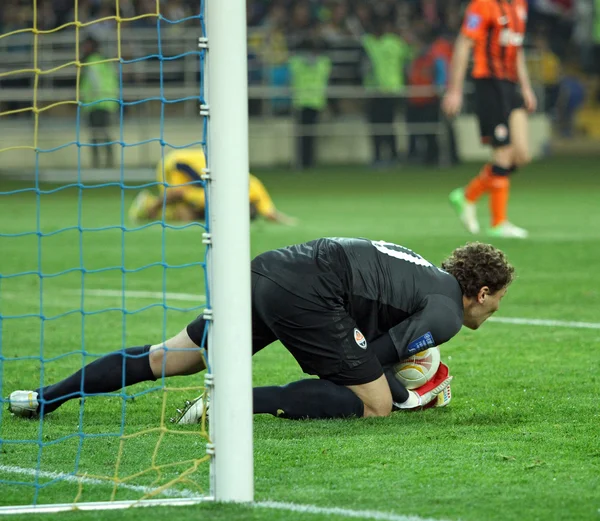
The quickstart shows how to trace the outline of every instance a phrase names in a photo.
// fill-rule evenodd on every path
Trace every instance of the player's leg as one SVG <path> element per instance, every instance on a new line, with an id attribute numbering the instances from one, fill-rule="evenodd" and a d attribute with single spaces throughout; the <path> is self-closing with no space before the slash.
<path id="1" fill-rule="evenodd" d="M 344 368 L 337 373 L 326 374 L 318 379 L 305 379 L 282 386 L 259 387 L 254 389 L 254 414 L 266 413 L 289 419 L 316 419 L 387 416 L 391 413 L 393 402 L 392 393 L 383 369 L 373 353 L 369 352 L 365 356 L 365 360 L 357 366 Z M 315 374 L 318 370 L 328 373 L 327 361 L 318 369 L 308 369 L 304 365 L 303 370 Z M 289 342 L 284 343 L 288 348 Z"/>
<path id="2" fill-rule="evenodd" d="M 16 414 L 22 416 L 35 416 L 40 413 L 45 414 L 52 412 L 69 400 L 86 395 L 109 393 L 134 384 L 147 381 L 154 381 L 160 377 L 165 376 L 192 374 L 205 368 L 201 350 L 189 337 L 186 329 L 179 334 L 163 343 L 132 347 L 114 352 L 97 359 L 58 383 L 39 388 L 33 391 L 15 391 L 10 396 L 9 409 Z"/>
<path id="3" fill-rule="evenodd" d="M 488 233 L 493 236 L 516 238 L 525 238 L 529 235 L 526 230 L 515 225 L 510 222 L 507 215 L 511 183 L 511 176 L 517 168 L 530 162 L 527 113 L 522 106 L 522 100 L 518 101 L 516 94 L 512 91 L 514 87 L 510 87 L 504 95 L 510 105 L 506 119 L 507 123 L 509 145 L 496 148 L 494 152 L 494 164 L 490 186 L 490 211 L 492 219 L 492 226 Z M 515 104 L 519 107 L 514 109 Z"/>
<path id="4" fill-rule="evenodd" d="M 27 417 L 50 413 L 69 400 L 81 397 L 82 393 L 88 395 L 112 392 L 131 385 L 164 377 L 194 374 L 206 368 L 203 353 L 199 346 L 206 345 L 205 337 L 206 323 L 203 317 L 199 316 L 175 336 L 158 344 L 133 347 L 106 355 L 94 361 L 60 382 L 32 391 L 14 391 L 9 398 L 9 409 L 17 415 Z M 253 314 L 253 354 L 275 340 L 274 334 Z M 253 275 L 253 292 L 256 281 Z"/>
<path id="5" fill-rule="evenodd" d="M 114 167 L 114 146 L 110 144 L 112 140 L 110 135 L 111 117 L 111 112 L 107 110 L 103 109 L 98 111 L 99 113 L 99 133 L 100 133 L 102 142 L 106 144 L 103 146 L 106 156 L 106 161 L 105 165 L 108 169 Z"/>
<path id="6" fill-rule="evenodd" d="M 373 152 L 373 161 L 376 165 L 381 163 L 382 159 L 382 135 L 380 126 L 381 120 L 381 115 L 380 102 L 379 98 L 372 98 L 367 102 L 368 112 L 367 114 L 370 128 Z"/>
<path id="7" fill-rule="evenodd" d="M 100 111 L 98 111 L 95 107 L 91 107 L 88 116 L 88 122 L 90 131 L 91 141 L 92 168 L 100 168 L 100 153 L 99 146 L 100 148 L 99 115 Z"/>
<path id="8" fill-rule="evenodd" d="M 381 99 L 382 107 L 382 118 L 384 121 L 385 135 L 381 137 L 386 144 L 389 150 L 389 161 L 393 163 L 393 162 L 397 161 L 398 154 L 396 133 L 394 127 L 394 123 L 396 107 L 396 98 L 390 97 Z"/>
<path id="9" fill-rule="evenodd" d="M 317 129 L 319 117 L 319 111 L 311 108 L 306 108 L 305 123 L 306 123 L 305 128 L 306 135 L 305 148 L 303 152 L 303 167 L 311 168 L 315 166 L 315 162 L 317 141 L 317 137 L 315 133 Z"/>
<path id="10" fill-rule="evenodd" d="M 251 281 L 252 287 L 253 302 L 252 321 L 252 344 L 253 354 L 261 350 L 266 346 L 278 339 L 269 327 L 255 311 L 254 300 L 254 296 L 256 293 L 256 287 L 260 277 L 253 272 Z M 205 402 L 205 396 L 204 393 L 194 399 L 187 401 L 182 409 L 178 409 L 176 417 L 171 419 L 172 422 L 182 424 L 193 424 L 200 423 L 208 408 L 209 404 Z M 196 320 L 187 327 L 187 333 L 194 342 L 201 346 L 204 332 L 204 325 Z M 255 413 L 257 405 L 259 408 L 265 406 L 265 400 L 269 400 L 273 399 L 273 394 L 278 392 L 278 388 L 274 388 L 273 393 L 264 392 L 264 388 L 256 388 L 254 391 L 254 399 Z"/>
<path id="11" fill-rule="evenodd" d="M 359 332 L 354 321 L 332 297 L 330 305 L 310 301 L 288 292 L 266 278 L 258 276 L 253 295 L 256 313 L 295 358 L 305 373 L 319 376 L 319 379 L 306 379 L 283 386 L 260 387 L 254 389 L 254 414 L 266 413 L 289 419 L 362 417 L 367 416 L 386 416 L 392 412 L 392 397 L 380 364 L 373 352 L 366 349 L 366 341 Z"/>
<path id="12" fill-rule="evenodd" d="M 513 168 L 519 168 L 525 166 L 531 162 L 531 158 L 529 138 L 529 128 L 527 111 L 523 108 L 519 108 L 512 111 L 509 120 L 509 124 L 513 149 Z"/>
<path id="13" fill-rule="evenodd" d="M 465 188 L 457 188 L 450 193 L 449 199 L 461 222 L 470 233 L 479 233 L 480 227 L 476 212 L 476 205 L 479 199 L 489 191 L 492 165 L 491 163 L 486 163 L 475 177 L 471 179 Z M 475 91 L 476 110 L 479 123 L 481 141 L 485 144 L 491 144 L 493 140 L 494 130 L 503 114 L 503 110 L 497 87 L 492 80 L 475 80 Z"/>
<path id="14" fill-rule="evenodd" d="M 203 352 L 198 346 L 207 345 L 205 336 L 206 332 L 206 320 L 200 315 L 177 335 L 163 343 L 151 346 L 149 363 L 153 374 L 157 377 L 180 376 L 194 374 L 206 368 Z M 252 355 L 276 340 L 275 335 L 257 315 L 253 308 L 252 317 Z M 252 274 L 252 294 L 253 297 L 258 276 Z"/>

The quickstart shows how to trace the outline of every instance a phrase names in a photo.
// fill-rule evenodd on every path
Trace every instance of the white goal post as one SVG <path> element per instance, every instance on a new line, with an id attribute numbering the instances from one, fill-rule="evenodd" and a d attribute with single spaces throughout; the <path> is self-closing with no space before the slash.
<path id="1" fill-rule="evenodd" d="M 208 42 L 207 72 L 208 80 L 207 102 L 209 107 L 208 164 L 211 178 L 209 189 L 211 247 L 209 251 L 209 276 L 213 316 L 209 338 L 209 361 L 214 379 L 211 400 L 210 431 L 215 447 L 211 484 L 216 501 L 248 502 L 253 500 L 252 382 L 251 361 L 250 248 L 248 125 L 246 6 L 244 0 L 206 0 L 206 22 Z"/>

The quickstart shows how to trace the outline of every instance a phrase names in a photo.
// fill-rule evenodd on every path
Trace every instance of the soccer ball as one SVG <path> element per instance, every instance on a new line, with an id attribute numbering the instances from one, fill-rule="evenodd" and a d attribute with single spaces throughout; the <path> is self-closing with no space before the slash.
<path id="1" fill-rule="evenodd" d="M 408 389 L 415 389 L 423 385 L 427 382 L 434 376 L 438 369 L 441 361 L 439 347 L 433 347 L 420 352 L 398 363 L 394 367 L 396 378 Z"/>

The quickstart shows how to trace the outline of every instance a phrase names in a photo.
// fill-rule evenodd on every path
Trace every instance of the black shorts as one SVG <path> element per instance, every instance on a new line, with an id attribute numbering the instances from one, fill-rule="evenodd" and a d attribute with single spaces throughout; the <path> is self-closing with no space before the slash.
<path id="1" fill-rule="evenodd" d="M 367 341 L 359 330 L 354 320 L 339 302 L 334 299 L 319 304 L 287 291 L 265 276 L 252 272 L 252 350 L 254 354 L 279 339 L 297 361 L 305 373 L 318 376 L 339 385 L 361 385 L 375 380 L 384 374 L 382 367 L 373 351 L 367 348 Z M 188 335 L 197 345 L 201 345 L 205 326 L 205 322 L 201 315 L 187 326 Z"/>
<path id="2" fill-rule="evenodd" d="M 277 339 L 288 349 L 305 373 L 318 376 L 340 385 L 358 385 L 374 381 L 383 374 L 381 365 L 373 352 L 367 348 L 367 341 L 357 327 L 355 320 L 351 317 L 338 299 L 325 300 L 319 304 L 285 290 L 265 276 L 252 272 L 252 312 L 253 354 Z"/>
<path id="3" fill-rule="evenodd" d="M 513 110 L 524 107 L 524 101 L 517 89 L 517 85 L 511 81 L 492 79 L 474 79 L 475 88 L 476 110 L 480 125 L 481 138 L 483 143 L 496 147 L 505 146 L 511 144 L 510 135 L 509 118 Z"/>

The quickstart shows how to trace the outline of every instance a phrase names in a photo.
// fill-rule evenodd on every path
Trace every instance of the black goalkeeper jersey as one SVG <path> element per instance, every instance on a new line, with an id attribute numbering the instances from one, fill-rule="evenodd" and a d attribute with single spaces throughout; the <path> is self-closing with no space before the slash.
<path id="1" fill-rule="evenodd" d="M 365 239 L 337 238 L 325 238 L 266 252 L 252 261 L 252 271 L 270 279 L 284 289 L 305 300 L 327 306 L 342 306 L 355 321 L 367 340 L 372 341 L 388 331 L 401 359 L 432 346 L 443 344 L 457 334 L 462 325 L 463 315 L 462 292 L 456 279 L 409 249 L 392 243 Z"/>

